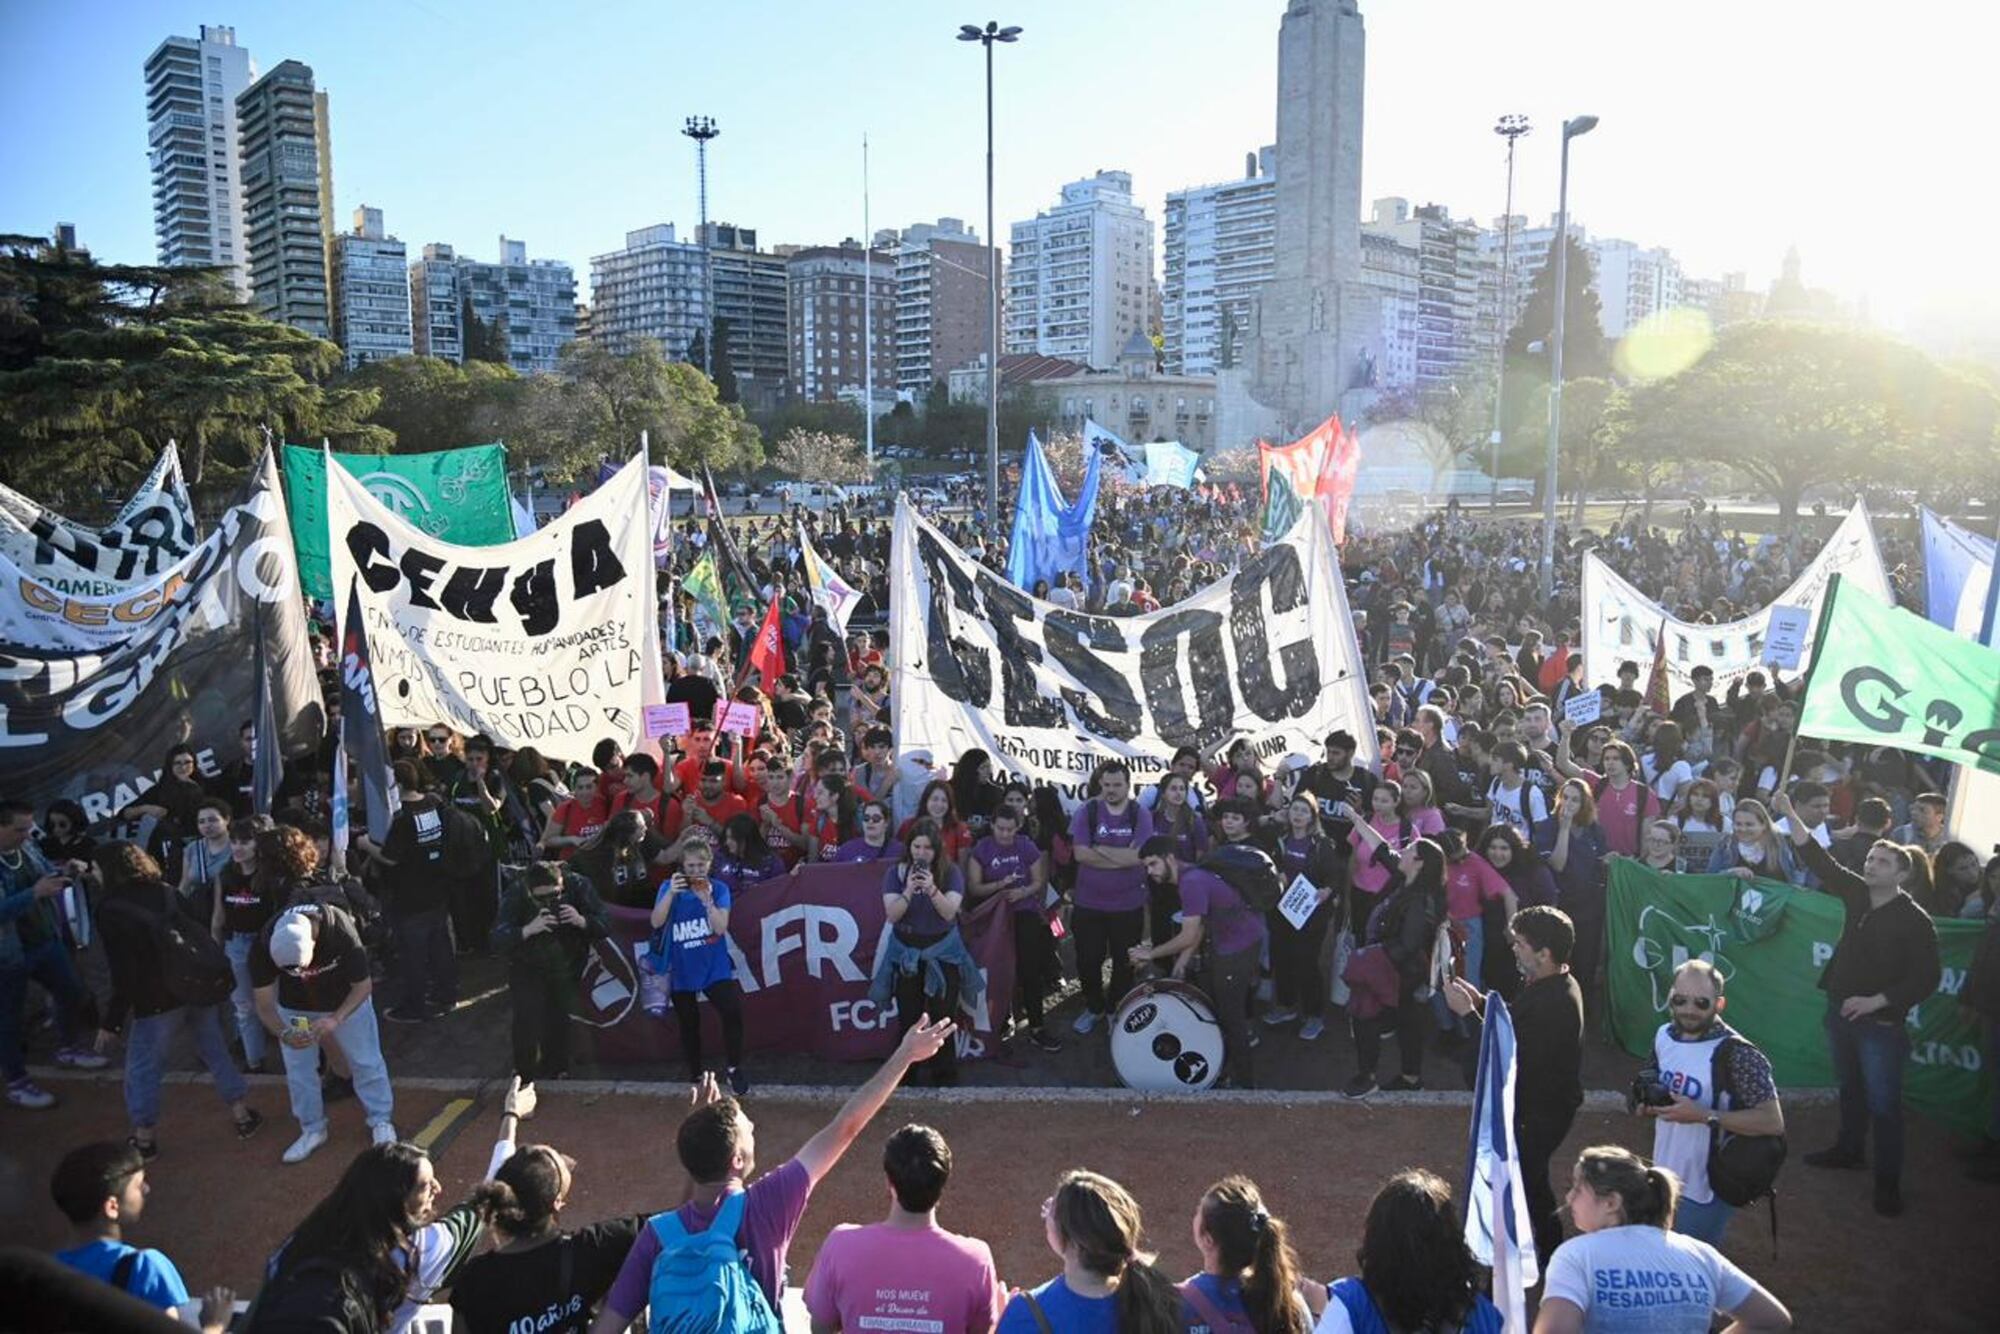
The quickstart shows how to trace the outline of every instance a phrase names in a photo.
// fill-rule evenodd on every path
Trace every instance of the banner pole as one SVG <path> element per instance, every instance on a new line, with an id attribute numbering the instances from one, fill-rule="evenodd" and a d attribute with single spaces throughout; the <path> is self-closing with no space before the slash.
<path id="1" fill-rule="evenodd" d="M 1797 697 L 1797 712 L 1802 717 L 1825 638 L 1831 625 L 1842 576 L 1836 571 L 1830 575 L 1827 591 L 1819 610 L 1819 618 L 1815 628 L 1812 657 L 1805 670 Z M 1795 725 L 1788 744 L 1782 767 L 1773 790 L 1774 794 L 1784 791 L 1790 776 L 1801 728 Z"/>

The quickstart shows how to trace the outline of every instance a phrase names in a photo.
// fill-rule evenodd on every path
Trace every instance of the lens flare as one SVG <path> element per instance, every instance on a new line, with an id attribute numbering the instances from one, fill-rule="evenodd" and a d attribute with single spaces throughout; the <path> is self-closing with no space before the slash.
<path id="1" fill-rule="evenodd" d="M 1677 307 L 1656 313 L 1637 324 L 1620 341 L 1613 355 L 1614 365 L 1623 379 L 1643 384 L 1668 378 L 1690 368 L 1706 354 L 1714 342 L 1713 328 L 1705 312 L 1692 307 Z"/>

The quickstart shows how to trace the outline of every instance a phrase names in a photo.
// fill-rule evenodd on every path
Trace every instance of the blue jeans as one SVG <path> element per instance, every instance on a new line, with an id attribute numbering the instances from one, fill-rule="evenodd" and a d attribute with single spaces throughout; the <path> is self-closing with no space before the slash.
<path id="1" fill-rule="evenodd" d="M 53 939 L 28 950 L 20 966 L 0 968 L 0 1075 L 10 1082 L 27 1076 L 21 1029 L 28 981 L 38 982 L 54 998 L 61 1045 L 66 1048 L 78 1044 L 81 1016 L 90 996 L 77 974 L 65 944 Z"/>
<path id="2" fill-rule="evenodd" d="M 377 1020 L 371 995 L 335 1032 L 334 1039 L 350 1065 L 356 1096 L 361 1103 L 370 1127 L 391 1123 L 394 1096 L 381 1049 Z M 325 1131 L 327 1123 L 322 1097 L 317 1044 L 296 1048 L 280 1042 L 279 1049 L 282 1054 L 293 1112 L 304 1132 Z M 326 1016 L 326 1012 L 299 1011 L 278 1005 L 281 1022 L 289 1028 L 296 1019 L 313 1020 Z"/>
<path id="3" fill-rule="evenodd" d="M 230 999 L 235 1023 L 243 1047 L 245 1062 L 253 1068 L 261 1067 L 266 1055 L 269 1035 L 257 1015 L 249 969 L 249 960 L 252 949 L 259 938 L 258 933 L 231 932 L 225 937 L 224 948 L 232 967 L 235 983 Z"/>
<path id="4" fill-rule="evenodd" d="M 1729 1221 L 1735 1210 L 1718 1196 L 1714 1196 L 1709 1202 L 1701 1203 L 1682 1198 L 1677 1209 L 1672 1231 L 1720 1247 Z"/>
<path id="5" fill-rule="evenodd" d="M 197 1051 L 212 1077 L 224 1103 L 233 1106 L 247 1096 L 247 1083 L 228 1053 L 221 1026 L 219 1006 L 183 1007 L 152 1016 L 132 1019 L 127 1031 L 124 1091 L 129 1116 L 134 1129 L 151 1129 L 159 1124 L 161 1076 L 172 1038 L 184 1017 L 190 1022 Z"/>
<path id="6" fill-rule="evenodd" d="M 1870 1018 L 1844 1020 L 1836 1003 L 1829 1006 L 1826 1021 L 1831 1059 L 1839 1086 L 1840 1130 L 1836 1147 L 1846 1154 L 1861 1155 L 1871 1126 L 1875 1137 L 1874 1170 L 1878 1185 L 1898 1185 L 1904 1154 L 1902 1082 L 1911 1042 L 1904 1022 L 1884 1023 Z"/>

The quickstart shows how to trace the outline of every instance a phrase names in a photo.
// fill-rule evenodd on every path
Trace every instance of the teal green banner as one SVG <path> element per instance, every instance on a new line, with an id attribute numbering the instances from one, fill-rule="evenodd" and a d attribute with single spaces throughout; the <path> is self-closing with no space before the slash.
<path id="1" fill-rule="evenodd" d="M 1607 980 L 1612 1034 L 1619 1045 L 1636 1056 L 1650 1052 L 1655 1032 L 1667 1018 L 1666 1005 L 1673 973 L 1687 958 L 1708 958 L 1726 977 L 1727 1021 L 1769 1055 L 1780 1089 L 1835 1085 L 1823 1024 L 1828 1004 L 1817 983 L 1839 937 L 1846 909 L 1834 896 L 1780 884 L 1721 876 L 1662 874 L 1626 857 L 1610 859 Z M 1942 917 L 1936 923 L 1944 971 L 1939 989 L 1908 1015 L 1912 1054 L 1905 1081 L 1905 1101 L 1959 1131 L 1974 1133 L 1985 1127 L 1992 1074 L 1984 1068 L 1985 1046 L 1977 1018 L 1957 1004 L 1983 923 Z"/>
<path id="2" fill-rule="evenodd" d="M 489 546 L 514 541 L 516 533 L 508 488 L 504 446 L 496 443 L 418 454 L 383 455 L 335 453 L 331 456 L 361 482 L 370 494 L 397 515 L 430 535 L 458 545 Z M 321 449 L 287 445 L 283 451 L 283 479 L 302 581 L 309 594 L 318 599 L 332 599 L 326 516 L 326 491 Z"/>

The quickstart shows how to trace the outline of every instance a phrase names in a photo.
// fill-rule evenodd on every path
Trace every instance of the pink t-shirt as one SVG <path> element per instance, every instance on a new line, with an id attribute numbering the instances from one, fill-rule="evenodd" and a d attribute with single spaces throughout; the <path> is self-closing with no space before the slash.
<path id="1" fill-rule="evenodd" d="M 786 1251 L 802 1219 L 813 1186 L 810 1174 L 797 1159 L 791 1159 L 748 1186 L 743 1220 L 737 1235 L 738 1246 L 747 1256 L 751 1273 L 776 1312 L 780 1307 L 784 1287 Z M 647 1305 L 653 1268 L 661 1249 L 658 1235 L 649 1224 L 639 1232 L 606 1298 L 606 1306 L 622 1315 L 634 1316 Z M 686 1204 L 677 1209 L 683 1226 L 691 1234 L 710 1226 L 720 1208 L 720 1199 L 711 1207 Z"/>
<path id="2" fill-rule="evenodd" d="M 1447 863 L 1446 885 L 1449 916 L 1454 920 L 1463 921 L 1481 917 L 1484 902 L 1503 898 L 1509 887 L 1505 880 L 1481 854 L 1473 852 L 1457 863 Z"/>
<path id="3" fill-rule="evenodd" d="M 1352 887 L 1361 893 L 1375 895 L 1380 893 L 1390 878 L 1390 870 L 1374 860 L 1372 847 L 1356 832 L 1350 831 L 1349 842 L 1354 851 L 1352 866 Z M 1383 839 L 1391 852 L 1399 853 L 1421 835 L 1414 822 L 1395 816 L 1386 817 L 1370 816 L 1369 823 Z M 1407 826 L 1408 835 L 1403 834 Z"/>
<path id="4" fill-rule="evenodd" d="M 1628 783 L 1622 793 L 1615 789 L 1599 774 L 1580 768 L 1579 772 L 1596 796 L 1598 822 L 1603 828 L 1609 852 L 1630 857 L 1638 857 L 1641 844 L 1641 826 L 1645 820 L 1658 818 L 1660 808 L 1657 797 L 1649 787 L 1635 780 Z"/>
<path id="5" fill-rule="evenodd" d="M 805 1288 L 805 1304 L 815 1323 L 837 1323 L 843 1331 L 891 1330 L 923 1331 L 927 1334 L 984 1334 L 997 1323 L 1003 1299 L 988 1243 L 946 1231 L 933 1224 L 917 1230 L 880 1224 L 837 1226 L 822 1245 Z"/>
<path id="6" fill-rule="evenodd" d="M 1443 833 L 1446 827 L 1446 821 L 1437 807 L 1429 806 L 1408 810 L 1408 816 L 1418 835 L 1424 837 L 1435 837 Z"/>

